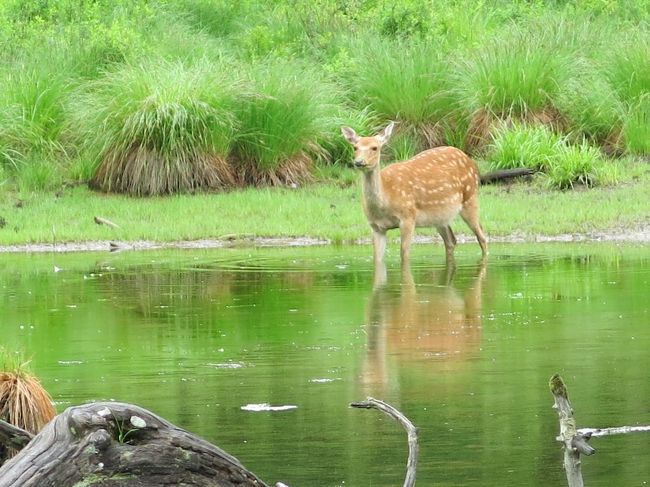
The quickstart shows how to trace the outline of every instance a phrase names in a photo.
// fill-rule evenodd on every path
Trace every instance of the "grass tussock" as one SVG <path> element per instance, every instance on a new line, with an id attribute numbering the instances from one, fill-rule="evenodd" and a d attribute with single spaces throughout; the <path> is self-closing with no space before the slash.
<path id="1" fill-rule="evenodd" d="M 384 121 L 392 120 L 398 122 L 399 129 L 419 134 L 426 146 L 431 147 L 444 143 L 443 122 L 451 116 L 456 109 L 456 103 L 450 91 L 451 83 L 451 65 L 434 44 L 424 42 L 406 43 L 402 41 L 390 41 L 378 39 L 368 39 L 353 47 L 352 63 L 346 76 L 351 95 L 360 106 L 368 106 Z"/>
<path id="2" fill-rule="evenodd" d="M 251 91 L 242 100 L 235 112 L 240 125 L 234 148 L 233 164 L 238 177 L 244 184 L 259 185 L 289 185 L 300 184 L 311 180 L 313 159 L 324 156 L 324 145 L 337 126 L 339 94 L 338 89 L 315 70 L 290 62 L 268 62 L 259 65 L 249 72 Z"/>
<path id="3" fill-rule="evenodd" d="M 629 151 L 635 154 L 650 155 L 650 90 L 646 95 L 642 96 L 638 102 L 630 107 L 623 127 L 623 136 L 627 147 Z"/>
<path id="4" fill-rule="evenodd" d="M 618 168 L 605 160 L 603 152 L 585 140 L 573 144 L 568 137 L 558 135 L 544 125 L 535 125 L 517 124 L 513 126 L 503 126 L 495 132 L 493 142 L 489 148 L 488 159 L 492 169 L 505 169 L 525 167 L 534 169 L 542 174 L 548 187 L 559 189 L 570 189 L 577 185 L 591 187 L 601 184 L 615 184 L 618 180 Z"/>
<path id="5" fill-rule="evenodd" d="M 51 398 L 37 379 L 30 371 L 27 364 L 20 355 L 12 354 L 0 348 L 0 419 L 35 434 L 39 432 L 56 414 Z M 8 451 L 9 456 L 16 452 Z"/>
<path id="6" fill-rule="evenodd" d="M 527 167 L 540 171 L 546 170 L 549 166 L 549 162 L 557 153 L 559 148 L 564 142 L 561 137 L 544 125 L 515 124 L 511 126 L 504 124 L 495 131 L 487 156 L 492 168 L 496 170 Z"/>
<path id="7" fill-rule="evenodd" d="M 169 63 L 161 61 L 140 65 L 128 65 L 109 73 L 86 86 L 75 107 L 77 134 L 90 140 L 86 150 L 99 162 L 91 185 L 105 191 L 121 192 L 134 195 L 156 195 L 204 189 L 219 189 L 233 184 L 234 178 L 227 159 L 237 124 L 231 112 L 236 100 L 232 81 L 224 76 L 225 67 L 205 62 L 189 66 L 182 63 Z"/>

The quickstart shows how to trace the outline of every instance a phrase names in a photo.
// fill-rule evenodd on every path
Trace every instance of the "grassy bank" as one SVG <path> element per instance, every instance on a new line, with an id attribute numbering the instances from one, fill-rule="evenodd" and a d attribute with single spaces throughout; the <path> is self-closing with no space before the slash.
<path id="1" fill-rule="evenodd" d="M 295 188 L 280 188 L 248 189 L 216 194 L 177 195 L 165 197 L 139 198 L 98 193 L 81 186 L 54 193 L 5 194 L 0 203 L 0 213 L 5 225 L 0 231 L 0 245 L 35 243 L 54 243 L 105 240 L 127 241 L 146 240 L 165 242 L 185 240 L 255 237 L 311 237 L 343 242 L 367 239 L 370 233 L 361 208 L 360 192 L 355 174 L 350 168 L 336 179 Z M 540 176 L 536 182 L 517 183 L 507 186 L 485 186 L 481 188 L 481 209 L 483 225 L 491 237 L 500 237 L 532 239 L 541 235 L 606 233 L 621 234 L 650 228 L 650 208 L 644 195 L 650 194 L 650 174 L 645 166 L 639 166 L 638 172 L 626 182 L 615 186 L 567 191 L 548 189 Z M 119 225 L 118 229 L 94 223 L 94 216 L 103 217 Z M 472 235 L 460 219 L 454 227 L 459 234 Z M 418 234 L 430 235 L 436 233 L 423 228 Z"/>
<path id="2" fill-rule="evenodd" d="M 484 190 L 484 224 L 491 235 L 586 232 L 647 225 L 647 161 L 650 145 L 650 1 L 546 1 L 484 2 L 445 0 L 439 2 L 364 0 L 335 2 L 327 0 L 232 1 L 226 0 L 67 0 L 32 2 L 5 0 L 0 7 L 0 243 L 125 239 L 177 240 L 218 237 L 227 234 L 324 237 L 336 241 L 357 239 L 367 234 L 356 190 L 349 185 L 353 177 L 341 166 L 351 158 L 349 147 L 338 128 L 345 124 L 366 135 L 394 120 L 398 127 L 385 156 L 386 162 L 409 157 L 426 148 L 442 144 L 457 146 L 481 160 L 483 171 L 508 167 L 532 167 L 539 173 L 532 184 Z M 93 225 L 95 214 L 118 222 L 119 231 Z"/>

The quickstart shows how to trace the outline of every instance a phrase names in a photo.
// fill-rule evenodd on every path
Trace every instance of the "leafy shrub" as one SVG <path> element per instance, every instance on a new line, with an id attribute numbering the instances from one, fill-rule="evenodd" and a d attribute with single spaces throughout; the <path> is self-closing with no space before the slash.
<path id="1" fill-rule="evenodd" d="M 391 3 L 390 7 L 382 9 L 379 24 L 379 30 L 382 35 L 395 38 L 402 37 L 411 37 L 418 36 L 423 37 L 429 29 L 429 15 L 430 9 L 424 4 L 420 2 L 411 0 L 403 0 L 400 2 Z"/>
<path id="2" fill-rule="evenodd" d="M 158 61 L 139 66 L 129 65 L 108 73 L 104 77 L 89 83 L 79 95 L 72 111 L 78 136 L 89 141 L 85 148 L 99 164 L 91 183 L 94 187 L 107 191 L 122 192 L 137 195 L 154 195 L 201 189 L 217 189 L 234 183 L 227 157 L 237 126 L 231 111 L 235 103 L 234 82 L 225 76 L 226 67 L 205 62 L 189 66 L 183 64 Z"/>

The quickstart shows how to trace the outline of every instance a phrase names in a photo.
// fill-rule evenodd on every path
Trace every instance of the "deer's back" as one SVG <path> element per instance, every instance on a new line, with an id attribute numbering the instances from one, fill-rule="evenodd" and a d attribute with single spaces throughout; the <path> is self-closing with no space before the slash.
<path id="1" fill-rule="evenodd" d="M 416 212 L 421 224 L 445 223 L 457 215 L 464 203 L 476 195 L 480 181 L 478 170 L 474 161 L 459 149 L 452 147 L 438 147 L 423 152 L 406 161 L 392 164 L 383 169 L 381 173 L 382 183 L 386 196 L 394 205 L 400 207 L 405 211 Z"/>

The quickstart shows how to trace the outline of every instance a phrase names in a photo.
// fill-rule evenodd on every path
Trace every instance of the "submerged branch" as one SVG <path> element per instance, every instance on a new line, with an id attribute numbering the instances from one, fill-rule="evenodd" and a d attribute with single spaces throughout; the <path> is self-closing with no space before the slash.
<path id="1" fill-rule="evenodd" d="M 408 438 L 409 451 L 406 476 L 403 487 L 411 487 L 415 485 L 417 463 L 419 452 L 417 428 L 413 424 L 406 416 L 392 406 L 382 401 L 369 397 L 366 401 L 351 403 L 351 407 L 370 409 L 376 409 L 398 421 L 407 432 Z"/>
<path id="2" fill-rule="evenodd" d="M 581 428 L 577 430 L 578 434 L 587 437 L 598 437 L 622 434 L 626 434 L 640 432 L 650 432 L 650 425 L 645 426 L 628 426 L 605 428 Z"/>
<path id="3" fill-rule="evenodd" d="M 595 449 L 586 443 L 588 438 L 578 434 L 576 428 L 576 422 L 573 414 L 573 410 L 569 401 L 567 389 L 565 384 L 560 375 L 556 374 L 551 377 L 549 384 L 549 388 L 555 399 L 554 408 L 558 411 L 560 426 L 560 434 L 556 439 L 564 444 L 564 466 L 569 487 L 584 487 L 581 469 L 580 453 L 588 455 L 595 453 Z"/>

